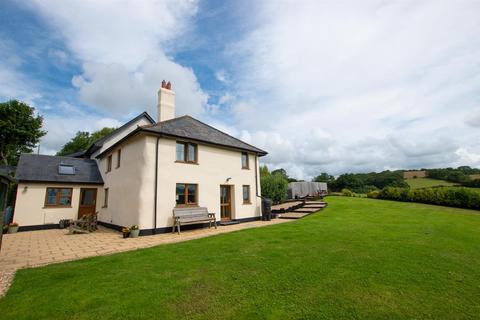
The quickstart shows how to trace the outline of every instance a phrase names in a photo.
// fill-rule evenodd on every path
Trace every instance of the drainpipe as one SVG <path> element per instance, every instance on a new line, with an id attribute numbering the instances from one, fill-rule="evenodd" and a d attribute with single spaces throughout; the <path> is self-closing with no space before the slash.
<path id="1" fill-rule="evenodd" d="M 258 177 L 257 173 L 258 167 L 257 169 L 258 165 L 258 156 L 259 155 L 255 154 L 255 184 L 256 182 L 255 188 L 255 192 L 257 197 L 261 197 L 258 193 Z"/>
<path id="2" fill-rule="evenodd" d="M 158 155 L 159 143 L 160 137 L 157 137 L 156 143 L 155 160 L 155 176 L 154 195 L 154 227 L 153 234 L 156 234 L 157 226 L 157 199 L 158 179 Z"/>
<path id="3" fill-rule="evenodd" d="M 261 198 L 262 200 L 262 196 L 258 194 L 258 154 L 255 154 L 255 191 L 256 197 Z M 260 215 L 263 216 L 263 207 L 262 209 L 263 204 L 261 202 L 260 207 Z"/>

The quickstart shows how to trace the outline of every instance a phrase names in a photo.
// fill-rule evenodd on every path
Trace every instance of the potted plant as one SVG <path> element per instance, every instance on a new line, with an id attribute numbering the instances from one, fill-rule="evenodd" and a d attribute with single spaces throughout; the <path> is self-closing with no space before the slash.
<path id="1" fill-rule="evenodd" d="M 139 236 L 139 230 L 140 232 L 138 225 L 132 225 L 130 228 L 130 236 L 131 238 L 135 238 Z"/>
<path id="2" fill-rule="evenodd" d="M 15 233 L 17 232 L 19 227 L 18 223 L 14 222 L 13 222 L 9 224 L 8 229 L 8 233 L 10 234 Z"/>
<path id="3" fill-rule="evenodd" d="M 130 235 L 130 229 L 127 227 L 126 227 L 122 228 L 123 239 L 124 238 L 128 238 Z"/>

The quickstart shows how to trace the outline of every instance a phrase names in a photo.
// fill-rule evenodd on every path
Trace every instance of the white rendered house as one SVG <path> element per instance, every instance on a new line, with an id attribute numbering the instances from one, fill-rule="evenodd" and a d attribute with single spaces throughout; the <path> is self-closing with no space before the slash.
<path id="1" fill-rule="evenodd" d="M 147 113 L 143 113 L 128 122 L 108 136 L 97 141 L 85 151 L 66 157 L 25 154 L 21 156 L 16 173 L 18 188 L 14 216 L 14 220 L 20 224 L 22 230 L 57 227 L 60 219 L 75 219 L 87 213 L 98 212 L 99 223 L 118 229 L 124 226 L 139 225 L 142 235 L 170 231 L 173 223 L 172 210 L 176 207 L 201 206 L 216 214 L 217 221 L 243 222 L 260 218 L 261 208 L 259 170 L 259 158 L 268 153 L 216 129 L 189 116 L 175 117 L 175 94 L 167 84 L 163 83 L 158 93 L 158 122 L 154 121 Z"/>

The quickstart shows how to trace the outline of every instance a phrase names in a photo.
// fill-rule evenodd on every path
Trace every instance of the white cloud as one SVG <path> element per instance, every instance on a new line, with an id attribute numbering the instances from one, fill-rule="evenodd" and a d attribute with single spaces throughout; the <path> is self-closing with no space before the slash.
<path id="1" fill-rule="evenodd" d="M 179 114 L 189 113 L 196 116 L 203 111 L 208 97 L 201 89 L 193 71 L 178 64 L 166 55 L 169 43 L 190 28 L 189 19 L 197 13 L 198 1 L 124 1 L 120 4 L 116 1 L 76 1 L 62 2 L 48 1 L 33 1 L 30 5 L 35 11 L 40 13 L 50 25 L 62 35 L 70 52 L 83 64 L 83 73 L 74 77 L 71 81 L 78 90 L 82 101 L 100 111 L 115 115 L 132 114 L 147 109 L 151 112 L 155 112 L 156 94 L 163 79 L 171 81 L 175 90 L 180 93 L 177 97 Z"/>
<path id="2" fill-rule="evenodd" d="M 230 82 L 226 71 L 222 69 L 222 70 L 217 71 L 215 74 L 216 79 L 224 83 Z"/>
<path id="3" fill-rule="evenodd" d="M 85 131 L 92 132 L 107 127 L 118 127 L 122 125 L 122 122 L 112 118 L 107 118 L 81 113 L 81 116 L 77 110 L 76 116 L 68 118 L 61 114 L 45 117 L 43 129 L 47 131 L 47 134 L 41 139 L 40 148 L 42 154 L 54 154 L 61 149 L 62 146 L 75 136 L 78 131 Z M 60 104 L 65 105 L 65 102 Z"/>
<path id="4" fill-rule="evenodd" d="M 236 101 L 232 108 L 238 127 L 247 129 L 254 142 L 271 153 L 264 161 L 275 167 L 282 166 L 296 171 L 299 178 L 310 178 L 321 170 L 327 170 L 335 174 L 347 171 L 358 171 L 452 165 L 464 160 L 466 165 L 478 165 L 474 157 L 464 156 L 463 150 L 469 150 L 470 154 L 479 154 L 478 146 L 472 145 L 479 137 L 478 129 L 472 127 L 477 121 L 472 112 L 479 105 L 474 92 L 480 91 L 480 18 L 480 3 L 467 1 L 410 1 L 394 2 L 374 1 L 361 2 L 313 1 L 283 1 L 279 3 L 262 3 L 252 10 L 257 27 L 239 42 L 229 47 L 227 53 L 237 65 L 235 82 Z M 313 133 L 317 128 L 321 134 Z"/>

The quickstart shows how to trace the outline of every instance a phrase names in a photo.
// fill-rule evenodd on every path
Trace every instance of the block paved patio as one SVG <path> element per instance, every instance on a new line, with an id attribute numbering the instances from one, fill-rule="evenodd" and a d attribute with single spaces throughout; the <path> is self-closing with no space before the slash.
<path id="1" fill-rule="evenodd" d="M 180 235 L 169 233 L 133 238 L 123 239 L 121 233 L 101 226 L 98 231 L 88 234 L 79 234 L 69 235 L 67 229 L 58 229 L 23 232 L 12 234 L 4 234 L 0 256 L 0 297 L 6 293 L 13 279 L 16 270 L 22 268 L 33 267 L 96 256 L 105 255 L 155 246 L 164 244 L 173 243 L 196 239 L 234 231 L 288 222 L 291 220 L 276 219 L 269 221 L 256 221 L 225 226 L 219 226 L 218 229 L 206 228 L 184 231 Z"/>

